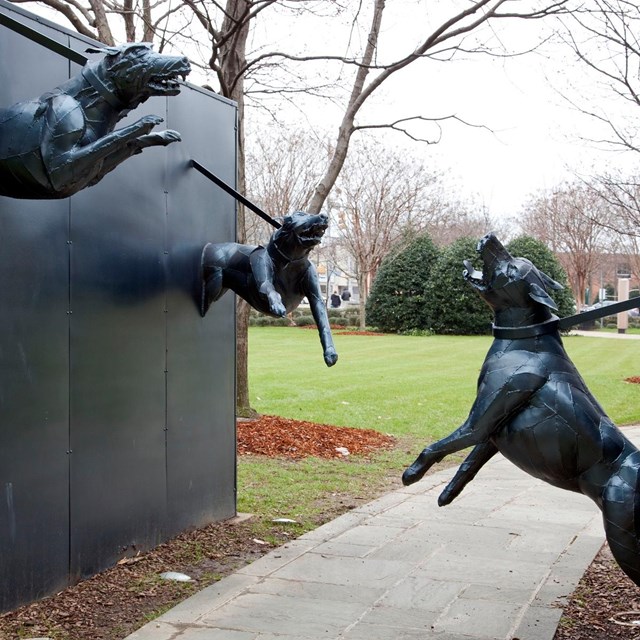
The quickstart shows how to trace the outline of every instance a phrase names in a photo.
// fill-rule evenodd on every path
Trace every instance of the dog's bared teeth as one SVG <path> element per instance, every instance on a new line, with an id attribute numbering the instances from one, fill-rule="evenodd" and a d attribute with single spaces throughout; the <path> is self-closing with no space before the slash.
<path id="1" fill-rule="evenodd" d="M 464 260 L 463 262 L 465 269 L 464 274 L 465 278 L 478 282 L 483 282 L 483 273 L 475 269 L 472 263 L 468 260 Z"/>

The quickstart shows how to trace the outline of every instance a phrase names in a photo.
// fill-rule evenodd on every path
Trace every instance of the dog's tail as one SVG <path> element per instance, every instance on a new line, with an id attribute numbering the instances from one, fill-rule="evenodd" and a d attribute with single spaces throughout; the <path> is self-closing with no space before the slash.
<path id="1" fill-rule="evenodd" d="M 614 475 L 612 475 L 603 491 L 603 499 L 602 510 L 606 535 L 609 546 L 615 559 L 625 573 L 636 585 L 640 586 L 640 452 L 636 451 L 629 456 Z"/>

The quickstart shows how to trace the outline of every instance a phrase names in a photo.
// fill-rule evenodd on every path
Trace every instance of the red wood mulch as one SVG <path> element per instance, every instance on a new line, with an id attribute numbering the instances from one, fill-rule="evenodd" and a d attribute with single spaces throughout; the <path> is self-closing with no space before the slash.
<path id="1" fill-rule="evenodd" d="M 640 384 L 640 376 L 634 376 L 626 378 L 625 377 L 625 381 L 631 383 Z"/>
<path id="2" fill-rule="evenodd" d="M 239 421 L 237 425 L 237 450 L 239 455 L 250 454 L 272 456 L 280 456 L 297 459 L 311 456 L 325 458 L 345 458 L 345 452 L 339 452 L 337 448 L 345 448 L 351 454 L 366 454 L 382 448 L 391 448 L 395 442 L 394 438 L 371 429 L 359 429 L 347 427 L 339 427 L 267 415 L 264 415 L 255 420 Z"/>

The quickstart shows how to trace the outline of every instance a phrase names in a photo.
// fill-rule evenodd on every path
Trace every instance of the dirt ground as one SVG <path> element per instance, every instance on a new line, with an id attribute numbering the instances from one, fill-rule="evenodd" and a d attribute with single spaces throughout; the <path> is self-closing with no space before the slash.
<path id="1" fill-rule="evenodd" d="M 274 524 L 269 533 L 270 542 L 253 537 L 251 522 L 231 520 L 188 532 L 148 552 L 122 561 L 114 567 L 48 598 L 0 616 L 0 640 L 49 637 L 58 640 L 120 640 L 190 595 L 267 553 L 291 538 L 286 526 Z M 566 608 L 554 640 L 640 640 L 640 590 L 621 572 L 606 546 L 585 574 Z M 238 455 L 252 454 L 298 458 L 310 455 L 333 458 L 345 455 L 338 448 L 347 448 L 350 454 L 367 453 L 381 447 L 393 447 L 393 439 L 375 431 L 341 428 L 262 415 L 258 421 L 238 423 Z M 183 572 L 192 578 L 191 582 L 164 581 L 159 575 L 167 571 Z M 328 521 L 348 509 L 343 499 L 324 515 Z"/>
<path id="2" fill-rule="evenodd" d="M 640 640 L 640 589 L 620 570 L 606 544 L 583 576 L 564 611 L 554 640 Z"/>
<path id="3" fill-rule="evenodd" d="M 49 637 L 58 640 L 119 640 L 195 592 L 211 584 L 290 540 L 290 533 L 286 524 L 273 524 L 269 532 L 269 541 L 256 538 L 252 530 L 252 523 L 232 520 L 191 531 L 136 557 L 126 559 L 114 567 L 48 598 L 0 616 L 0 640 Z M 348 455 L 366 454 L 377 449 L 392 447 L 395 439 L 375 431 L 331 426 L 262 415 L 258 420 L 238 423 L 238 454 L 275 456 L 298 459 L 307 456 L 338 458 Z M 345 512 L 352 503 L 343 495 L 324 513 L 319 525 Z M 192 582 L 176 582 L 164 580 L 159 575 L 167 571 L 180 572 L 192 578 Z"/>

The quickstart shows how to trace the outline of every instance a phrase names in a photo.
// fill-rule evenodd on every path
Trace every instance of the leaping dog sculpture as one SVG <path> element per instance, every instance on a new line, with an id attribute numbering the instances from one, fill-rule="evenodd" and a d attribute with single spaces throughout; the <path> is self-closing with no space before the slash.
<path id="1" fill-rule="evenodd" d="M 297 308 L 305 296 L 308 300 L 318 329 L 326 365 L 331 367 L 337 362 L 338 356 L 334 346 L 325 303 L 323 299 L 315 267 L 308 257 L 312 249 L 320 243 L 328 225 L 328 218 L 325 214 L 313 215 L 302 212 L 295 212 L 284 218 L 281 228 L 274 232 L 266 247 L 233 243 L 206 244 L 202 253 L 202 275 L 201 316 L 205 315 L 211 304 L 218 300 L 229 288 L 243 298 L 255 309 L 270 316 L 281 317 Z"/>
<path id="2" fill-rule="evenodd" d="M 87 63 L 80 74 L 41 96 L 0 110 L 0 195 L 30 199 L 63 198 L 96 183 L 125 160 L 149 146 L 167 145 L 180 140 L 179 132 L 170 130 L 150 132 L 163 119 L 154 115 L 144 116 L 134 123 L 119 130 L 114 130 L 118 120 L 152 96 L 171 96 L 179 93 L 178 77 L 184 78 L 191 71 L 187 57 L 163 55 L 153 52 L 149 43 L 135 43 L 119 46 L 88 50 L 94 53 L 105 53 L 104 59 Z"/>
<path id="3" fill-rule="evenodd" d="M 512 257 L 493 234 L 489 234 L 479 242 L 478 249 L 483 265 L 482 271 L 477 270 L 466 260 L 464 276 L 495 312 L 494 340 L 479 375 L 476 399 L 466 421 L 449 436 L 428 446 L 402 476 L 406 486 L 420 480 L 431 466 L 446 456 L 470 446 L 474 447 L 438 500 L 441 506 L 453 501 L 487 461 L 499 451 L 508 459 L 528 473 L 558 487 L 582 493 L 592 499 L 602 511 L 606 536 L 613 555 L 625 573 L 640 587 L 640 452 L 616 427 L 590 392 L 565 351 L 558 328 L 558 318 L 550 311 L 557 308 L 547 291 L 562 287 L 525 259 Z"/>

